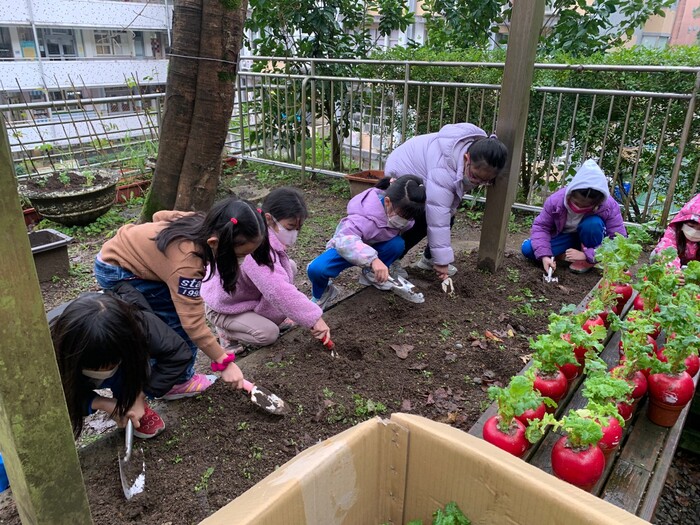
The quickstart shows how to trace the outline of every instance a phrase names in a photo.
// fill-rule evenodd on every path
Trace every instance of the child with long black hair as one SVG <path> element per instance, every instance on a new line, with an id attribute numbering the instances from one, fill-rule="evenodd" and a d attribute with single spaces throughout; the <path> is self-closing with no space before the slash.
<path id="1" fill-rule="evenodd" d="M 107 289 L 125 280 L 142 293 L 155 313 L 181 336 L 191 348 L 191 359 L 187 371 L 180 376 L 177 383 L 163 398 L 176 399 L 197 395 L 207 389 L 213 383 L 206 375 L 193 373 L 196 354 L 198 347 L 212 360 L 212 370 L 221 371 L 221 378 L 238 388 L 242 388 L 243 378 L 240 369 L 233 362 L 235 356 L 222 348 L 206 323 L 204 305 L 200 292 L 203 280 L 210 279 L 217 270 L 223 288 L 228 292 L 235 290 L 240 265 L 248 254 L 260 264 L 272 265 L 266 222 L 261 210 L 255 208 L 251 203 L 231 197 L 215 203 L 208 213 L 162 211 L 154 214 L 152 223 L 124 225 L 102 248 L 95 261 L 95 275 L 100 286 Z"/>
<path id="2" fill-rule="evenodd" d="M 327 244 L 326 251 L 308 265 L 307 272 L 312 284 L 313 301 L 325 309 L 337 296 L 339 292 L 329 281 L 351 266 L 361 266 L 360 282 L 366 286 L 371 285 L 383 290 L 390 290 L 393 286 L 387 282 L 390 266 L 404 253 L 405 243 L 400 234 L 412 227 L 416 218 L 425 215 L 426 189 L 421 178 L 414 176 L 405 176 L 393 181 L 389 176 L 380 180 L 375 187 L 364 191 L 350 200 L 347 207 L 348 216 L 340 221 L 332 238 Z"/>
<path id="3" fill-rule="evenodd" d="M 192 355 L 185 341 L 153 313 L 144 297 L 127 283 L 121 283 L 104 293 L 86 293 L 72 301 L 51 324 L 51 333 L 64 392 L 74 433 L 77 438 L 83 427 L 83 417 L 99 410 L 106 411 L 122 428 L 128 419 L 132 420 L 136 437 L 150 438 L 165 430 L 165 424 L 158 414 L 149 407 L 146 398 L 160 397 L 170 391 L 181 374 L 185 372 Z M 98 395 L 96 389 L 111 389 L 113 397 Z"/>

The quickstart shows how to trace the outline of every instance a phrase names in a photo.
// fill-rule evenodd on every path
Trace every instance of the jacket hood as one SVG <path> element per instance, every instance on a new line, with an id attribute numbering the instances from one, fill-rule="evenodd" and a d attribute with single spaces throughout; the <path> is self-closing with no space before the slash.
<path id="1" fill-rule="evenodd" d="M 677 224 L 691 220 L 693 221 L 700 222 L 700 194 L 696 194 L 691 200 L 687 202 L 670 222 L 670 224 Z"/>
<path id="2" fill-rule="evenodd" d="M 610 196 L 607 178 L 596 162 L 592 160 L 586 160 L 579 168 L 571 181 L 567 186 L 566 193 L 566 200 L 567 202 L 571 191 L 590 188 L 599 191 L 605 195 L 605 201 Z"/>
<path id="3" fill-rule="evenodd" d="M 442 154 L 448 167 L 456 172 L 461 180 L 464 168 L 464 156 L 476 138 L 486 137 L 486 133 L 480 128 L 472 124 L 466 123 L 460 123 L 458 124 L 451 124 L 443 126 L 438 133 L 437 140 Z"/>
<path id="4" fill-rule="evenodd" d="M 364 216 L 377 224 L 381 227 L 385 226 L 387 221 L 387 217 L 382 199 L 384 192 L 376 188 L 371 188 L 351 199 L 348 204 L 347 209 L 348 215 L 359 215 Z"/>

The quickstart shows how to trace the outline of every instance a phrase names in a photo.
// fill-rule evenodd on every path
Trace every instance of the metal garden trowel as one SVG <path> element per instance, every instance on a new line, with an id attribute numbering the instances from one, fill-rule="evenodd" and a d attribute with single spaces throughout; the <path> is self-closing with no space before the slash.
<path id="1" fill-rule="evenodd" d="M 121 482 L 125 497 L 128 501 L 134 496 L 145 490 L 145 461 L 142 449 L 133 450 L 133 424 L 130 419 L 127 423 L 125 431 L 125 450 L 122 456 L 121 450 L 118 457 Z"/>
<path id="2" fill-rule="evenodd" d="M 414 285 L 404 278 L 400 276 L 393 277 L 389 276 L 387 280 L 392 286 L 391 291 L 400 297 L 413 303 L 423 303 L 425 300 L 423 294 L 414 291 L 415 285 Z"/>
<path id="3" fill-rule="evenodd" d="M 284 415 L 290 412 L 289 406 L 279 397 L 263 387 L 258 386 L 244 379 L 243 384 L 243 390 L 249 394 L 251 402 L 269 413 L 276 415 Z"/>
<path id="4" fill-rule="evenodd" d="M 548 270 L 547 274 L 543 274 L 543 282 L 548 283 L 558 283 L 558 277 L 552 277 L 553 269 L 551 266 L 548 269 Z"/>

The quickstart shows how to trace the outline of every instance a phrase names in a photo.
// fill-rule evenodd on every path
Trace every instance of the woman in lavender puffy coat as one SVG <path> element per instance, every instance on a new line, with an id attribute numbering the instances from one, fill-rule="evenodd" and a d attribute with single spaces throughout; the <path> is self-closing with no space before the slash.
<path id="1" fill-rule="evenodd" d="M 234 292 L 230 294 L 223 290 L 220 279 L 216 276 L 202 283 L 201 294 L 206 304 L 206 315 L 217 331 L 222 347 L 239 355 L 243 352 L 243 344 L 261 346 L 272 344 L 280 336 L 280 331 L 297 324 L 311 330 L 313 336 L 326 343 L 330 338 L 330 329 L 323 319 L 321 309 L 296 288 L 294 280 L 298 265 L 287 255 L 287 248 L 294 245 L 298 234 L 308 214 L 302 194 L 296 188 L 282 187 L 274 190 L 264 199 L 262 207 L 268 226 L 272 267 L 257 264 L 252 257 L 247 256 L 239 263 L 241 270 Z"/>

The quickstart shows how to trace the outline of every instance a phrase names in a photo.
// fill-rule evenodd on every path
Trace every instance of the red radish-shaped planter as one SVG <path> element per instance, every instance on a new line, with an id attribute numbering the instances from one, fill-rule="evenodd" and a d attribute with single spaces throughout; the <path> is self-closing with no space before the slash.
<path id="1" fill-rule="evenodd" d="M 647 416 L 654 423 L 660 426 L 667 427 L 673 426 L 677 420 L 681 411 L 693 397 L 694 391 L 694 383 L 690 375 L 685 371 L 678 374 L 650 374 L 649 379 L 649 403 Z"/>
<path id="2" fill-rule="evenodd" d="M 514 417 L 526 426 L 533 420 L 538 419 L 542 419 L 546 412 L 546 406 L 543 402 L 540 406 L 535 409 L 528 409 L 521 414 Z"/>
<path id="3" fill-rule="evenodd" d="M 604 435 L 598 443 L 599 448 L 601 449 L 606 458 L 619 446 L 623 435 L 623 429 L 616 417 L 609 417 L 607 420 L 607 426 L 601 423 L 601 429 Z"/>
<path id="4" fill-rule="evenodd" d="M 616 405 L 618 412 L 625 422 L 626 424 L 631 419 L 634 412 L 635 405 L 633 400 L 630 400 L 630 402 L 624 402 L 624 401 L 616 403 Z"/>
<path id="5" fill-rule="evenodd" d="M 618 375 L 614 372 L 618 370 L 622 371 L 620 377 L 622 377 L 629 382 L 632 387 L 631 397 L 636 401 L 642 398 L 647 393 L 648 385 L 647 379 L 643 372 L 639 370 L 634 372 L 630 375 L 625 376 L 623 371 L 625 367 L 621 366 L 616 366 L 611 371 L 614 375 Z"/>
<path id="6" fill-rule="evenodd" d="M 517 419 L 513 419 L 507 431 L 503 432 L 499 427 L 500 420 L 500 416 L 496 415 L 488 419 L 484 425 L 483 432 L 483 436 L 484 440 L 517 457 L 521 457 L 526 452 L 530 445 L 525 436 L 526 427 L 522 422 Z"/>
<path id="7" fill-rule="evenodd" d="M 597 445 L 593 444 L 576 447 L 571 444 L 568 437 L 562 437 L 555 444 L 552 450 L 551 457 L 552 469 L 557 477 L 587 491 L 593 488 L 602 475 L 605 465 L 605 457 L 602 451 Z"/>
<path id="8" fill-rule="evenodd" d="M 533 386 L 535 390 L 539 392 L 542 396 L 551 398 L 554 402 L 558 402 L 565 396 L 568 391 L 568 382 L 566 377 L 561 370 L 556 370 L 555 372 L 547 373 L 539 371 L 535 372 L 534 382 Z M 552 413 L 554 410 L 548 407 L 548 412 Z"/>
<path id="9" fill-rule="evenodd" d="M 686 370 L 685 370 L 692 379 L 698 372 L 700 368 L 700 360 L 697 354 L 693 353 L 686 358 L 684 362 Z M 668 362 L 668 358 L 664 354 L 664 347 L 658 347 L 655 351 L 657 357 L 660 361 L 664 363 Z"/>
<path id="10" fill-rule="evenodd" d="M 591 333 L 593 326 L 606 326 L 605 320 L 603 319 L 602 314 L 597 314 L 591 317 L 590 317 L 584 322 L 582 326 L 585 331 Z M 605 317 L 607 318 L 607 312 L 604 312 Z"/>
<path id="11" fill-rule="evenodd" d="M 625 306 L 631 297 L 633 292 L 633 287 L 629 284 L 615 284 L 614 287 L 614 293 L 618 296 L 617 303 L 613 306 L 613 310 L 617 315 L 621 314 Z"/>

